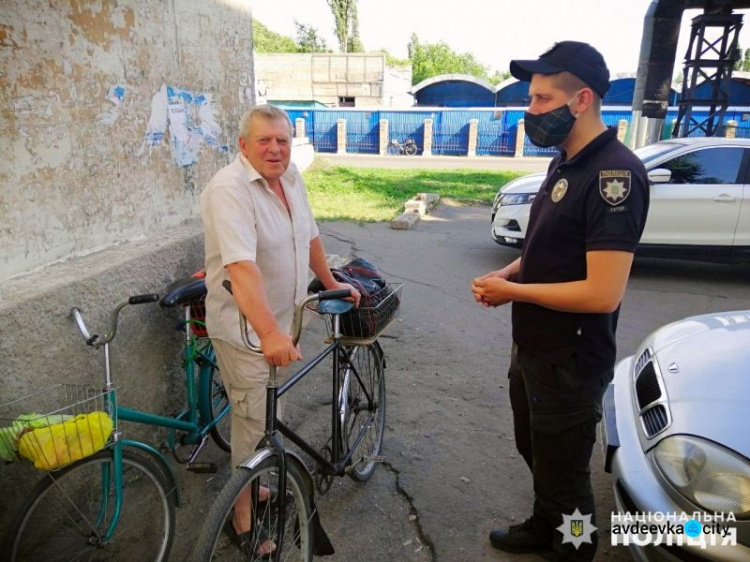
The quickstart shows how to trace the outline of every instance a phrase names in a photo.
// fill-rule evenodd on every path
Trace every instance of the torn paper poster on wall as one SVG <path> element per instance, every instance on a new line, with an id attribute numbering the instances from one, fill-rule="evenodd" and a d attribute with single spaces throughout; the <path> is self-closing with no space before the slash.
<path id="1" fill-rule="evenodd" d="M 158 145 L 168 131 L 174 160 L 178 166 L 186 166 L 196 163 L 201 147 L 204 142 L 214 149 L 226 152 L 229 147 L 220 144 L 221 129 L 216 122 L 211 94 L 196 94 L 189 91 L 164 85 L 152 98 L 151 113 L 144 140 L 144 145 L 150 147 Z"/>
<path id="2" fill-rule="evenodd" d="M 105 96 L 107 100 L 113 104 L 104 112 L 97 116 L 97 123 L 103 125 L 111 125 L 119 118 L 120 107 L 125 96 L 126 90 L 124 86 L 120 85 L 117 85 L 110 87 Z"/>

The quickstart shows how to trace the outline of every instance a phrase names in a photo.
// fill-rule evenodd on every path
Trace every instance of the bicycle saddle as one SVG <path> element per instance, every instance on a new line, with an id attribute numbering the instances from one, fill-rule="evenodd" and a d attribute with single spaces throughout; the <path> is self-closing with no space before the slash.
<path id="1" fill-rule="evenodd" d="M 349 311 L 354 307 L 354 302 L 336 299 L 332 299 L 319 302 L 317 306 L 317 312 L 324 314 L 342 314 Z"/>
<path id="2" fill-rule="evenodd" d="M 160 301 L 160 306 L 165 307 L 186 306 L 203 300 L 207 292 L 204 278 L 191 276 L 179 279 L 174 282 L 168 287 L 166 295 Z"/>

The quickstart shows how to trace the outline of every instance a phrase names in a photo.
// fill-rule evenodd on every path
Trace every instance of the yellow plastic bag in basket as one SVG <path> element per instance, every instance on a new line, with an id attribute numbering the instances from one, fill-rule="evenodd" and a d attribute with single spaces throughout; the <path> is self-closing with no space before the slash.
<path id="1" fill-rule="evenodd" d="M 25 432 L 19 441 L 18 448 L 20 455 L 34 462 L 35 468 L 43 470 L 52 470 L 92 455 L 103 448 L 112 432 L 114 426 L 111 419 L 105 412 L 93 412 L 88 414 L 79 414 L 72 420 Z"/>

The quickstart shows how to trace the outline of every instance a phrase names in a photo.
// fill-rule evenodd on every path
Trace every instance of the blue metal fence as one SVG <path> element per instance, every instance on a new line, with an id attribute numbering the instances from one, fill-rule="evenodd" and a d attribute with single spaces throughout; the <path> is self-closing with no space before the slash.
<path id="1" fill-rule="evenodd" d="M 338 150 L 337 131 L 337 119 L 346 119 L 346 151 L 356 153 L 379 153 L 379 123 L 381 119 L 387 120 L 389 125 L 389 138 L 386 142 L 396 139 L 402 144 L 410 138 L 416 142 L 419 155 L 424 151 L 424 120 L 433 119 L 432 153 L 438 155 L 466 155 L 468 151 L 469 123 L 472 118 L 478 120 L 477 156 L 514 156 L 518 122 L 523 116 L 523 108 L 456 109 L 443 108 L 411 110 L 353 110 L 306 108 L 295 109 L 285 108 L 296 129 L 296 118 L 304 118 L 306 133 L 317 152 L 334 152 Z M 732 120 L 737 121 L 736 137 L 750 138 L 750 108 L 733 108 L 726 111 L 724 123 Z M 602 117 L 605 124 L 616 127 L 622 119 L 630 123 L 632 111 L 628 108 L 603 108 Z M 558 152 L 555 148 L 537 148 L 525 137 L 524 142 L 524 156 L 553 156 Z M 677 115 L 677 108 L 671 108 L 666 116 L 663 139 L 670 136 L 673 121 Z M 694 111 L 693 115 L 698 119 L 705 118 L 705 111 Z M 697 133 L 690 136 L 701 136 Z"/>
<path id="2" fill-rule="evenodd" d="M 374 111 L 372 112 L 347 112 L 346 117 L 347 121 L 346 130 L 347 131 L 346 148 L 347 152 L 358 153 L 379 153 L 379 132 L 378 128 L 379 118 L 379 112 Z"/>
<path id="3" fill-rule="evenodd" d="M 432 153 L 438 155 L 463 155 L 467 154 L 469 133 L 469 120 L 474 118 L 476 111 L 446 111 L 440 113 L 440 118 L 435 120 L 433 127 L 433 140 Z"/>

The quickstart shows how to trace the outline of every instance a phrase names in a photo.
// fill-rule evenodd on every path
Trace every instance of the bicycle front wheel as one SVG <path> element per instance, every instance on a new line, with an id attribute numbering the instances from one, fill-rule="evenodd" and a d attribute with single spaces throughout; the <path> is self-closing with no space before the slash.
<path id="1" fill-rule="evenodd" d="M 209 562 L 215 557 L 225 560 L 242 560 L 248 562 L 257 562 L 268 559 L 264 553 L 269 548 L 280 551 L 280 560 L 291 562 L 308 562 L 312 560 L 312 541 L 311 508 L 302 477 L 294 465 L 287 464 L 285 508 L 282 515 L 278 508 L 279 472 L 278 459 L 273 456 L 265 459 L 252 469 L 242 467 L 236 470 L 215 501 L 206 519 L 190 558 L 191 562 Z M 252 537 L 243 556 L 237 546 L 231 542 L 223 532 L 225 524 L 232 525 L 233 506 L 243 492 L 249 492 L 253 525 Z M 278 522 L 281 516 L 284 531 L 283 539 L 279 541 Z M 272 490 L 270 498 L 261 497 L 267 490 Z"/>
<path id="2" fill-rule="evenodd" d="M 213 423 L 217 417 L 229 404 L 228 395 L 223 383 L 213 347 L 211 345 L 206 354 L 206 362 L 201 368 L 201 379 L 205 382 L 200 391 L 207 394 L 202 398 L 201 403 L 205 409 L 206 423 Z M 231 410 L 210 429 L 211 437 L 222 450 L 231 452 Z M 207 375 L 203 371 L 207 369 Z"/>
<path id="3" fill-rule="evenodd" d="M 347 360 L 341 362 L 342 376 L 342 389 L 340 399 L 340 405 L 343 420 L 342 429 L 344 444 L 348 450 L 353 450 L 350 476 L 356 481 L 367 481 L 372 475 L 377 465 L 377 459 L 382 447 L 385 425 L 386 401 L 383 350 L 376 341 L 372 345 L 351 347 L 346 350 Z"/>
<path id="4" fill-rule="evenodd" d="M 404 150 L 406 155 L 416 155 L 417 151 L 417 146 L 414 144 L 409 144 L 405 145 Z"/>
<path id="5" fill-rule="evenodd" d="M 123 450 L 123 500 L 118 523 L 110 540 L 103 539 L 115 508 L 113 451 L 106 449 L 58 471 L 47 473 L 35 488 L 8 529 L 3 549 L 10 561 L 59 561 L 82 560 L 111 561 L 160 561 L 168 559 L 174 535 L 174 497 L 165 484 L 159 468 L 150 460 L 129 450 Z"/>

